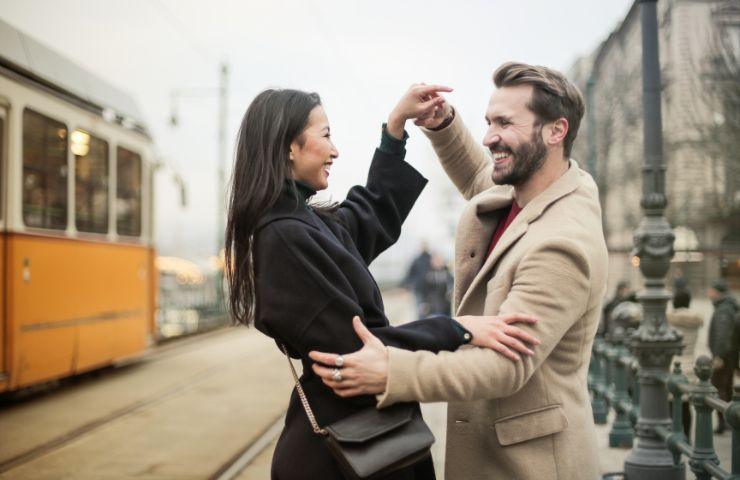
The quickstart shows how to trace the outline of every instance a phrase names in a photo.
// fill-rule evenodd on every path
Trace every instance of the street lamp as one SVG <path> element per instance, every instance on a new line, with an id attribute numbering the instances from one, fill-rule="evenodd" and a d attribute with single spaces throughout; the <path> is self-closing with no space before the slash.
<path id="1" fill-rule="evenodd" d="M 631 480 L 677 480 L 685 478 L 685 464 L 675 465 L 673 456 L 662 439 L 656 433 L 656 427 L 670 428 L 667 391 L 660 379 L 668 375 L 672 357 L 681 353 L 681 336 L 668 326 L 666 319 L 666 305 L 672 294 L 665 289 L 665 280 L 674 252 L 674 234 L 664 215 L 667 202 L 665 192 L 665 168 L 662 149 L 661 86 L 656 0 L 640 0 L 642 43 L 643 113 L 644 152 L 642 208 L 645 216 L 634 234 L 634 254 L 639 260 L 639 267 L 645 279 L 645 288 L 637 296 L 643 307 L 643 316 L 640 326 L 630 339 L 630 348 L 639 362 L 640 407 L 635 432 L 638 441 L 624 462 L 625 477 Z"/>

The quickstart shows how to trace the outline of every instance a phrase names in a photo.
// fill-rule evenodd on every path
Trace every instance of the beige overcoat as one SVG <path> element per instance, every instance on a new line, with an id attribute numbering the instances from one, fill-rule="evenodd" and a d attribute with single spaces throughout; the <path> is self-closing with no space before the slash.
<path id="1" fill-rule="evenodd" d="M 492 164 L 488 152 L 472 138 L 459 117 L 440 132 L 427 132 L 446 172 L 468 201 L 457 228 L 455 263 L 455 307 L 457 315 L 492 315 L 510 313 L 530 313 L 540 318 L 536 325 L 524 327 L 543 342 L 534 349 L 535 355 L 514 363 L 492 350 L 473 347 L 437 354 L 389 348 L 389 374 L 386 392 L 379 396 L 379 408 L 401 401 L 449 401 L 446 464 L 446 480 L 549 480 L 593 480 L 599 477 L 596 438 L 587 384 L 587 370 L 606 286 L 607 258 L 597 188 L 591 177 L 572 160 L 566 173 L 526 205 L 506 231 L 487 260 L 483 261 L 493 232 L 504 210 L 513 200 L 513 187 L 493 185 L 491 178 Z"/>

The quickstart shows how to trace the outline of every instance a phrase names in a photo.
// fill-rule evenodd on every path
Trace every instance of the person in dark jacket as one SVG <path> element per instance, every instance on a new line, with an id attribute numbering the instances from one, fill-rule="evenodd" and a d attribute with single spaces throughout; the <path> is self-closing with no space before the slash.
<path id="1" fill-rule="evenodd" d="M 732 395 L 734 374 L 738 364 L 738 334 L 739 334 L 736 323 L 740 309 L 736 300 L 730 293 L 727 284 L 720 279 L 710 287 L 707 293 L 714 306 L 714 310 L 710 322 L 708 338 L 709 347 L 713 358 L 713 366 L 714 370 L 711 379 L 712 383 L 717 389 L 721 400 L 731 401 Z M 722 434 L 726 428 L 726 422 L 722 414 L 718 412 L 719 420 L 715 433 Z"/>
<path id="2" fill-rule="evenodd" d="M 421 283 L 420 292 L 419 315 L 423 317 L 438 314 L 449 315 L 451 311 L 451 295 L 453 287 L 453 277 L 441 256 L 436 252 L 431 254 L 429 267 L 423 277 Z"/>
<path id="3" fill-rule="evenodd" d="M 427 242 L 425 241 L 420 244 L 420 252 L 412 261 L 404 278 L 401 285 L 412 293 L 414 297 L 417 315 L 421 317 L 425 316 L 423 304 L 424 286 L 424 282 L 426 275 L 430 268 L 431 264 L 431 256 Z"/>
<path id="4" fill-rule="evenodd" d="M 454 350 L 468 342 L 484 347 L 497 347 L 502 328 L 499 317 L 464 318 L 460 322 L 443 315 L 391 328 L 385 315 L 381 293 L 367 266 L 397 239 L 405 219 L 427 181 L 405 161 L 405 120 L 433 111 L 444 99 L 428 95 L 449 89 L 443 87 L 415 85 L 404 96 L 389 117 L 369 170 L 366 186 L 352 188 L 342 204 L 326 205 L 308 204 L 309 197 L 327 187 L 331 166 L 339 155 L 331 140 L 327 118 L 318 95 L 294 90 L 267 90 L 258 95 L 248 107 L 239 131 L 227 223 L 225 248 L 230 311 L 236 322 L 257 327 L 304 365 L 300 381 L 320 428 L 376 404 L 376 397 L 366 395 L 351 399 L 339 398 L 313 373 L 307 352 L 318 349 L 345 352 L 357 350 L 362 344 L 356 333 L 360 321 L 387 345 L 413 350 Z M 284 428 L 277 443 L 272 464 L 273 480 L 344 478 L 320 435 L 314 433 L 295 389 L 291 395 Z M 384 477 L 388 479 L 434 479 L 431 457 Z M 515 327 L 508 326 L 506 339 L 524 354 L 531 353 L 519 340 L 530 343 L 538 341 Z M 336 362 L 335 380 L 342 381 L 342 362 Z M 532 316 L 520 315 L 516 320 L 534 322 Z"/>

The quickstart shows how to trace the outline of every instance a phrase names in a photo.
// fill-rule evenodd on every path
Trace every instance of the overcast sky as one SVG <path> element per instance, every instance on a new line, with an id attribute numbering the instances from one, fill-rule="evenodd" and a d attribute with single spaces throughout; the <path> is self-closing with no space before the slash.
<path id="1" fill-rule="evenodd" d="M 328 195 L 340 201 L 350 186 L 363 182 L 383 122 L 396 101 L 411 83 L 423 81 L 445 84 L 456 89 L 449 97 L 477 138 L 482 138 L 484 128 L 483 113 L 492 88 L 491 73 L 503 61 L 514 60 L 546 65 L 566 71 L 578 56 L 591 52 L 623 19 L 633 0 L 508 0 L 475 0 L 448 3 L 434 0 L 375 1 L 347 0 L 214 0 L 206 1 L 164 0 L 0 0 L 0 17 L 134 96 L 162 154 L 187 182 L 189 205 L 182 209 L 168 170 L 157 175 L 157 239 L 160 252 L 201 260 L 215 251 L 217 120 L 217 97 L 183 98 L 178 103 L 181 124 L 175 129 L 168 124 L 173 90 L 218 86 L 218 63 L 225 60 L 230 65 L 229 137 L 229 165 L 239 121 L 252 97 L 267 87 L 289 87 L 315 91 L 322 96 L 340 156 L 333 168 Z M 451 252 L 449 229 L 461 205 L 422 134 L 411 124 L 407 159 L 431 180 L 406 225 L 401 242 L 384 258 L 388 264 L 403 262 L 423 237 L 447 255 Z"/>

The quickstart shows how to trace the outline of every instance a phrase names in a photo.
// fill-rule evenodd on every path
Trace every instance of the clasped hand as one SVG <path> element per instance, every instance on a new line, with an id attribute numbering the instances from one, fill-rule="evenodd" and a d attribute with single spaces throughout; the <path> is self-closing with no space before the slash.
<path id="1" fill-rule="evenodd" d="M 310 358 L 316 362 L 312 366 L 314 373 L 340 397 L 351 397 L 362 395 L 383 393 L 386 388 L 388 369 L 388 355 L 385 345 L 366 328 L 358 316 L 354 316 L 353 327 L 364 346 L 354 353 L 342 355 L 342 360 L 338 362 L 338 354 L 313 351 L 309 353 Z M 533 351 L 524 344 L 539 345 L 539 340 L 522 329 L 511 325 L 518 322 L 533 324 L 538 320 L 531 315 L 509 314 L 501 316 L 464 316 L 456 318 L 473 336 L 472 345 L 495 350 L 513 361 L 520 361 L 520 355 L 534 355 Z M 341 367 L 338 380 L 335 370 Z"/>

